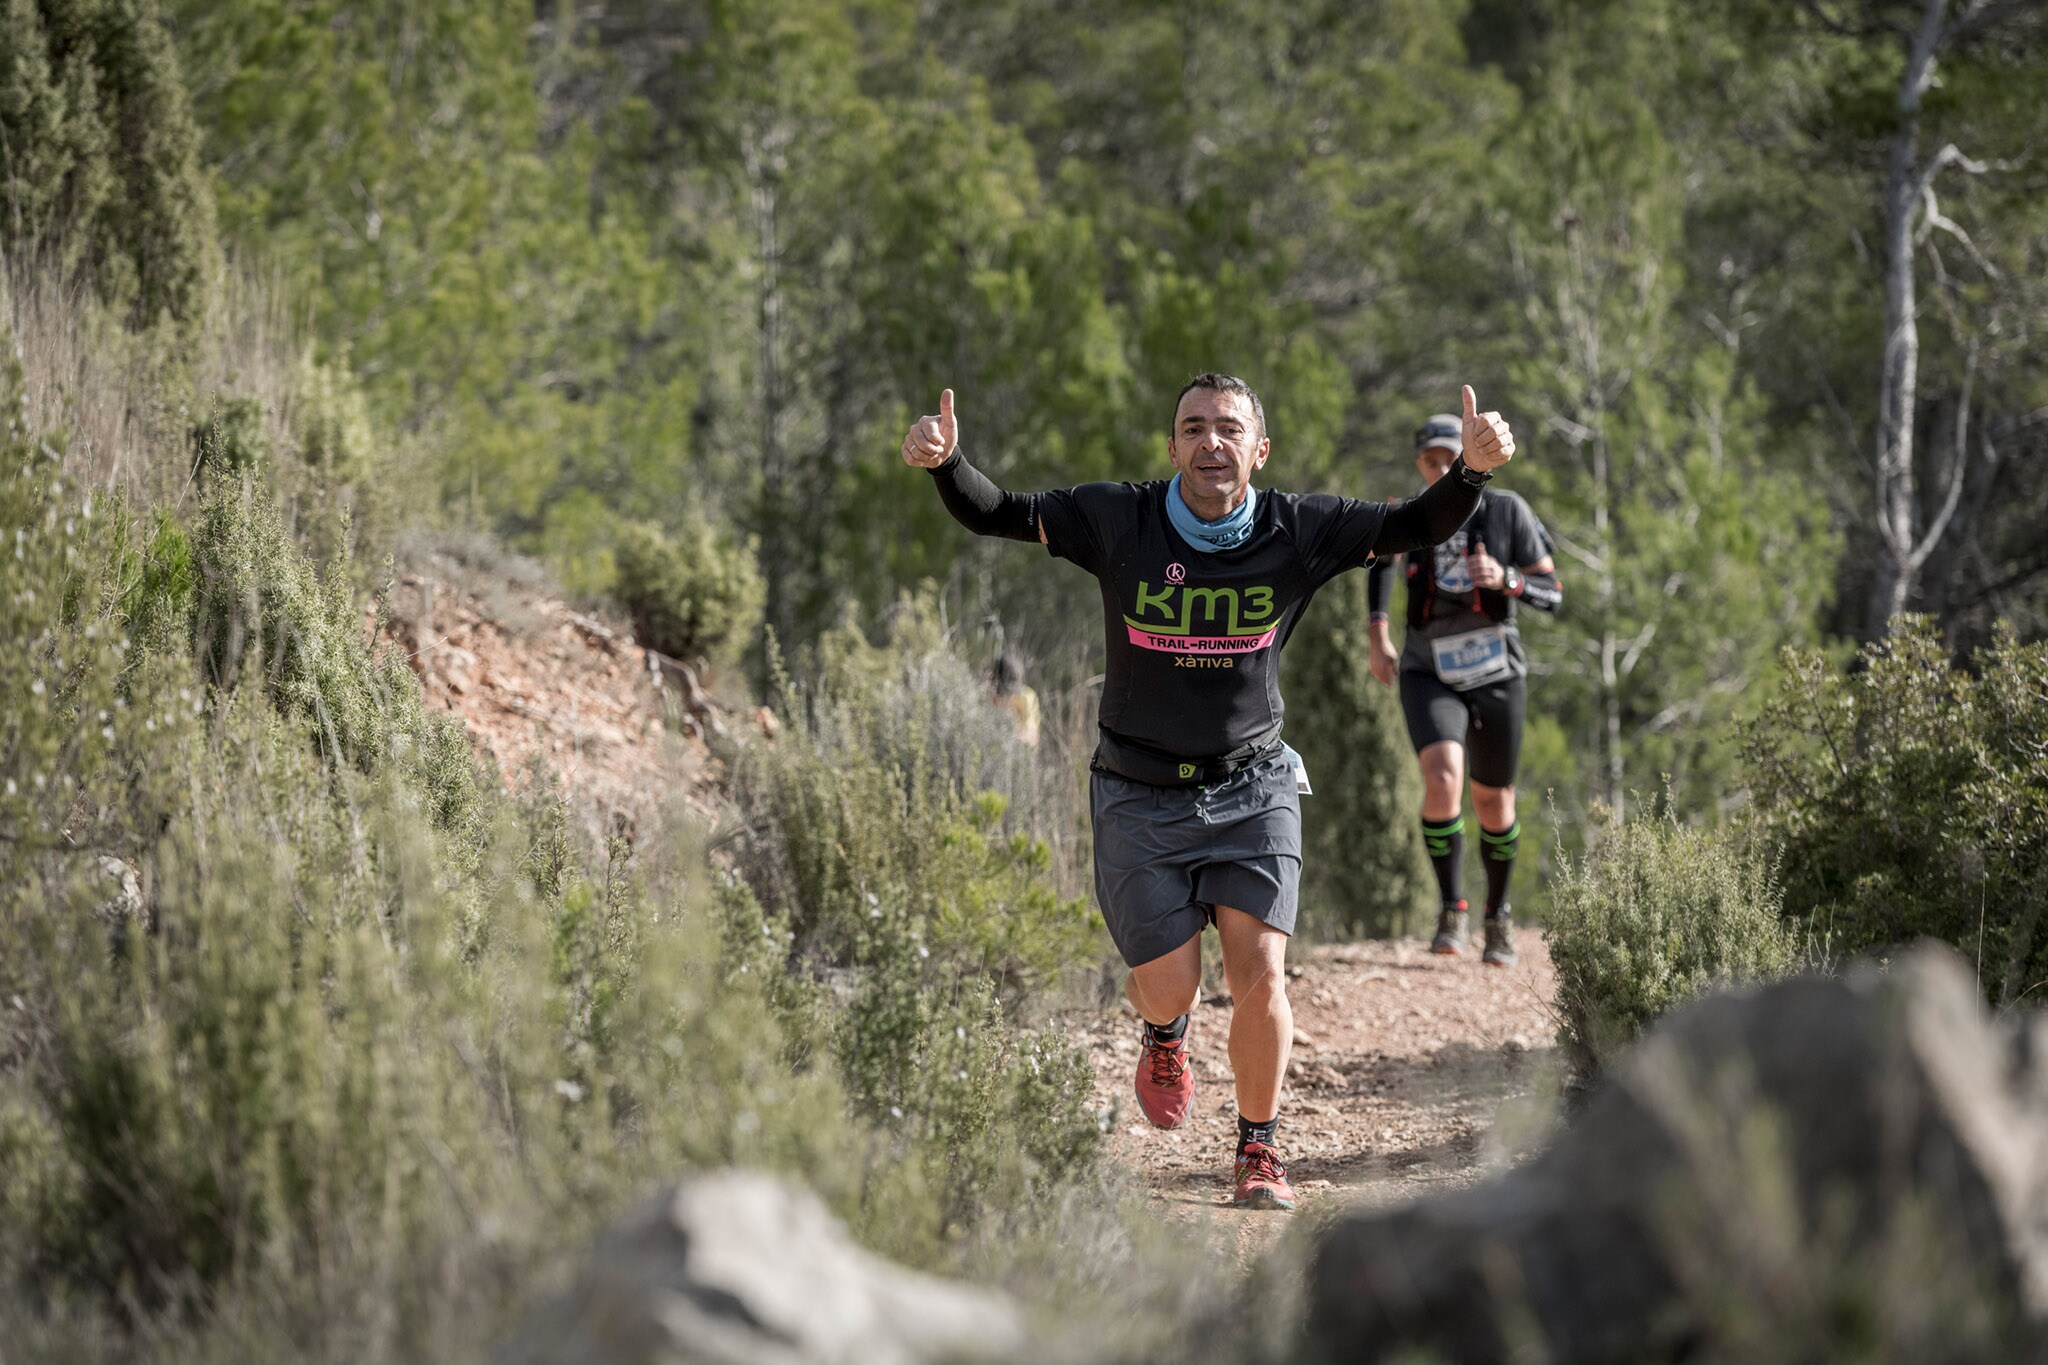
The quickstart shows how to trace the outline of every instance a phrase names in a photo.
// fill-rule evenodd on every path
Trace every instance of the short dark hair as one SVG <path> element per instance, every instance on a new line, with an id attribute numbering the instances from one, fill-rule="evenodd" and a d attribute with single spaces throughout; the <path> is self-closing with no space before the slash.
<path id="1" fill-rule="evenodd" d="M 1177 421 L 1178 405 L 1188 392 L 1199 388 L 1219 392 L 1241 395 L 1249 401 L 1257 425 L 1259 438 L 1266 436 L 1266 421 L 1259 397 L 1249 384 L 1240 378 L 1216 372 L 1206 372 L 1190 378 L 1176 397 L 1173 413 L 1169 420 L 1169 433 L 1173 432 Z"/>

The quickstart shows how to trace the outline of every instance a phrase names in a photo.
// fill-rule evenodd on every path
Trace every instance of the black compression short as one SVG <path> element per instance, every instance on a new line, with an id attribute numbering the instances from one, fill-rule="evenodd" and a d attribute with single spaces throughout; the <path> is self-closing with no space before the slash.
<path id="1" fill-rule="evenodd" d="M 1465 746 L 1470 780 L 1482 786 L 1501 788 L 1514 785 L 1525 710 L 1525 678 L 1518 677 L 1460 692 L 1449 687 L 1432 673 L 1404 669 L 1399 675 L 1399 691 L 1410 740 L 1418 754 L 1431 744 L 1447 741 Z"/>

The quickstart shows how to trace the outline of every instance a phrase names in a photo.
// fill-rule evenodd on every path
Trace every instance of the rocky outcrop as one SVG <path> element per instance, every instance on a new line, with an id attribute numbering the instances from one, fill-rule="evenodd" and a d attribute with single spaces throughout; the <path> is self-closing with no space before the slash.
<path id="1" fill-rule="evenodd" d="M 497 1357 L 498 1365 L 920 1365 L 924 1362 L 986 1360 L 1014 1354 L 1023 1338 L 1015 1306 L 998 1295 L 908 1272 L 857 1248 L 815 1195 L 761 1173 L 726 1171 L 697 1178 L 670 1189 L 626 1216 L 600 1239 L 575 1287 L 535 1316 Z"/>
<path id="2" fill-rule="evenodd" d="M 571 806 L 595 838 L 635 837 L 676 800 L 708 818 L 717 808 L 718 763 L 705 744 L 706 735 L 728 733 L 723 708 L 692 667 L 642 648 L 625 630 L 570 609 L 539 567 L 479 537 L 415 535 L 402 537 L 384 614 L 366 607 L 365 623 L 401 654 L 419 678 L 427 707 L 459 718 L 478 753 L 491 759 L 505 782 L 520 788 L 533 776 L 535 759 L 576 798 Z"/>
<path id="3" fill-rule="evenodd" d="M 1322 1233 L 1312 1262 L 1306 1358 L 1369 1362 L 1421 1348 L 1464 1361 L 1844 1358 L 1941 1359 L 2048 1359 L 2048 1031 L 2048 1019 L 1989 1019 L 1968 966 L 1947 948 L 1917 948 L 1887 972 L 1865 967 L 1839 979 L 1809 978 L 1702 1002 L 1662 1024 L 1587 1105 L 1578 1122 L 1538 1159 L 1485 1185 L 1395 1211 L 1348 1215 Z"/>

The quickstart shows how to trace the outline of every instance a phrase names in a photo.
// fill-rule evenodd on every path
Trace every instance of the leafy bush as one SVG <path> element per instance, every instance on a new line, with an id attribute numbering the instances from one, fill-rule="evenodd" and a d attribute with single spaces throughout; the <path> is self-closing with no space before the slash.
<path id="1" fill-rule="evenodd" d="M 192 424 L 190 432 L 194 472 L 209 478 L 238 478 L 260 471 L 270 461 L 269 441 L 260 404 L 249 398 L 216 395 L 204 420 Z"/>
<path id="2" fill-rule="evenodd" d="M 764 594 L 752 542 L 734 542 L 715 531 L 707 522 L 694 517 L 686 521 L 675 539 L 646 524 L 628 527 L 615 548 L 617 575 L 615 598 L 631 620 L 639 643 L 671 657 L 730 659 L 759 631 Z"/>
<path id="3" fill-rule="evenodd" d="M 850 1206 L 861 1138 L 827 1079 L 778 1074 L 775 1039 L 745 982 L 726 985 L 694 891 L 696 859 L 650 895 L 618 849 L 590 869 L 544 783 L 523 820 L 476 780 L 465 737 L 428 713 L 403 663 L 373 657 L 347 594 L 322 587 L 282 530 L 276 507 L 243 485 L 208 501 L 195 533 L 89 495 L 66 479 L 59 443 L 29 432 L 1 374 L 0 534 L 14 552 L 1 612 L 0 683 L 17 700 L 0 721 L 0 985 L 9 1004 L 0 1035 L 0 1268 L 55 1293 L 146 1306 L 203 1298 L 253 1278 L 286 1294 L 366 1293 L 360 1320 L 409 1331 L 431 1314 L 429 1263 L 502 1251 L 475 1239 L 478 1217 L 505 1223 L 528 1262 L 552 1239 L 682 1162 L 740 1158 L 801 1170 Z M 195 660 L 195 625 L 217 680 L 209 689 Z"/>
<path id="4" fill-rule="evenodd" d="M 1047 1232 L 1099 1138 L 1079 1055 L 1016 1021 L 1023 994 L 1090 950 L 1080 907 L 1044 890 L 1044 846 L 1011 829 L 1003 801 L 937 789 L 912 810 L 937 837 L 915 890 L 870 875 L 883 911 L 840 939 L 839 975 L 786 973 L 790 932 L 685 838 L 589 850 L 545 773 L 516 804 L 474 768 L 463 736 L 428 713 L 404 663 L 373 652 L 339 562 L 324 583 L 286 533 L 280 508 L 251 480 L 223 481 L 186 524 L 90 494 L 67 476 L 62 443 L 29 429 L 8 369 L 0 384 L 0 542 L 11 555 L 0 620 L 0 773 L 0 1251 L 0 1333 L 67 1358 L 479 1359 L 534 1284 L 557 1278 L 596 1226 L 651 1185 L 694 1167 L 742 1163 L 793 1173 L 828 1197 L 868 1244 L 929 1265 L 1000 1264 L 1009 1243 Z M 822 755 L 802 729 L 778 751 L 817 765 Z"/>
<path id="5" fill-rule="evenodd" d="M 2011 1003 L 2048 979 L 2048 944 L 2040 879 L 2048 860 L 2048 642 L 2021 646 L 2006 627 L 1968 670 L 1953 666 L 1928 622 L 1906 617 L 1888 640 L 1866 646 L 1857 669 L 1844 672 L 1818 655 L 1789 655 L 1785 688 L 1746 735 L 1755 834 L 1784 870 L 1785 908 L 1841 954 L 1880 950 L 1923 936 L 1942 938 L 1988 969 L 1983 986 L 1998 1004 Z"/>
<path id="6" fill-rule="evenodd" d="M 402 519 L 416 518 L 434 495 L 431 473 L 414 450 L 380 434 L 371 418 L 364 387 L 343 367 L 316 359 L 310 351 L 302 354 L 288 378 L 282 437 L 287 458 L 278 460 L 270 474 L 295 538 L 318 563 L 353 554 L 359 563 L 375 564 L 393 549 Z"/>
<path id="7" fill-rule="evenodd" d="M 939 970 L 989 975 L 1012 996 L 1048 988 L 1061 970 L 1090 958 L 1106 942 L 1085 900 L 1054 883 L 1050 840 L 1074 813 L 1051 792 L 1040 754 L 1016 743 L 1008 714 L 993 705 L 971 668 L 939 639 L 931 611 L 912 607 L 898 613 L 883 646 L 869 646 L 856 630 L 836 631 L 821 644 L 819 678 L 804 690 L 785 680 L 787 731 L 775 745 L 757 747 L 738 760 L 732 785 L 749 830 L 740 865 L 764 906 L 786 918 L 798 956 L 839 964 L 856 956 L 882 899 L 902 898 Z"/>
<path id="8" fill-rule="evenodd" d="M 103 1342 L 104 1359 L 133 1358 L 139 1339 L 192 1339 L 191 1354 L 221 1358 L 477 1358 L 520 1293 L 626 1199 L 689 1166 L 743 1162 L 800 1173 L 866 1230 L 864 1206 L 928 1226 L 938 1223 L 936 1195 L 898 1181 L 887 1200 L 868 1194 L 895 1139 L 855 1122 L 830 1075 L 793 1071 L 757 981 L 723 968 L 699 849 L 590 856 L 546 782 L 516 809 L 474 771 L 465 738 L 428 713 L 404 663 L 374 656 L 346 590 L 323 585 L 283 532 L 279 509 L 248 485 L 220 490 L 190 528 L 90 494 L 67 478 L 61 443 L 27 429 L 11 368 L 0 373 L 0 539 L 11 556 L 0 613 L 0 771 L 0 1224 L 0 1316 L 10 1338 Z"/>
<path id="9" fill-rule="evenodd" d="M 1049 843 L 1018 817 L 1021 808 L 1053 823 L 1060 809 L 1039 785 L 1038 756 L 1015 742 L 1007 715 L 992 705 L 971 669 L 940 642 L 929 607 L 899 611 L 886 644 L 871 647 L 856 632 L 838 632 L 820 647 L 821 675 L 804 691 L 785 683 L 787 727 L 777 741 L 741 755 L 732 786 L 745 828 L 738 862 L 750 889 L 726 927 L 729 941 L 753 945 L 763 975 L 795 970 L 836 989 L 844 1012 L 820 1009 L 818 993 L 784 988 L 775 995 L 791 1033 L 819 1032 L 859 1113 L 888 1129 L 940 1203 L 934 1225 L 900 1229 L 897 1250 L 924 1258 L 968 1226 L 975 1208 L 1020 1209 L 1048 1188 L 1085 1172 L 1098 1144 L 1086 1067 L 1076 1051 L 1028 1029 L 1034 1010 L 1070 971 L 1093 968 L 1105 940 L 1085 900 L 1056 889 Z"/>
<path id="10" fill-rule="evenodd" d="M 387 761 L 399 761 L 422 777 L 419 795 L 436 830 L 450 836 L 449 853 L 469 867 L 481 856 L 486 817 L 464 730 L 452 717 L 430 713 L 417 701 L 417 683 L 402 657 L 371 651 L 344 566 L 322 579 L 295 546 L 276 505 L 254 480 L 243 479 L 218 486 L 205 500 L 190 540 L 197 581 L 192 627 L 193 648 L 208 682 L 232 690 L 250 669 L 258 672 L 274 706 L 334 761 L 368 774 Z"/>
<path id="11" fill-rule="evenodd" d="M 1780 896 L 1768 860 L 1727 833 L 1684 827 L 1666 813 L 1609 823 L 1593 851 L 1581 859 L 1562 859 L 1549 922 L 1549 950 L 1558 975 L 1560 1041 L 1581 1076 L 1591 1076 L 1668 1011 L 1706 992 L 1733 985 L 1778 979 L 1802 967 L 1801 942 L 1780 918 Z"/>

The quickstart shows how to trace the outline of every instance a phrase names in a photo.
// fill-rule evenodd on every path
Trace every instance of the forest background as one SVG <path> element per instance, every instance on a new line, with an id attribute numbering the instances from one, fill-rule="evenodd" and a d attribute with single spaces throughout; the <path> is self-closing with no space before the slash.
<path id="1" fill-rule="evenodd" d="M 1413 492 L 1410 433 L 1468 383 L 1515 424 L 1521 453 L 1506 477 L 1556 536 L 1566 610 L 1525 624 L 1533 669 L 1522 817 L 1544 864 L 1649 802 L 1700 828 L 1767 806 L 1833 858 L 1792 859 L 1798 916 L 1879 904 L 1856 945 L 1893 942 L 1938 902 L 1941 934 L 1985 948 L 1984 885 L 2027 886 L 2048 835 L 2034 683 L 1999 671 L 2048 628 L 2048 10 L 1999 0 L 1582 0 L 1183 5 L 796 0 L 751 4 L 10 0 L 0 11 L 0 212 L 9 350 L 0 530 L 13 535 L 0 680 L 23 703 L 5 719 L 0 936 L 0 1166 L 21 1248 L 0 1248 L 58 1341 L 78 1338 L 56 1284 L 128 1324 L 189 1292 L 251 1294 L 223 1349 L 310 1334 L 467 1354 L 579 1220 L 673 1166 L 743 1158 L 805 1172 L 868 1243 L 915 1262 L 988 1272 L 1088 1163 L 1073 1057 L 1012 1039 L 1060 973 L 1092 961 L 1077 793 L 1092 726 L 1098 600 L 1084 576 L 959 530 L 895 451 L 904 426 L 954 387 L 968 451 L 1010 488 L 1159 476 L 1172 396 L 1194 371 L 1235 371 L 1262 392 L 1274 445 L 1269 486 L 1383 498 Z M 791 724 L 770 757 L 731 755 L 740 840 L 717 853 L 581 846 L 544 779 L 515 799 L 420 705 L 402 661 L 372 658 L 361 609 L 422 533 L 490 568 L 501 542 Z M 1366 676 L 1362 574 L 1329 586 L 1286 655 L 1290 737 L 1311 765 L 1309 921 L 1316 933 L 1399 931 L 1427 908 L 1411 761 L 1391 696 Z M 1805 762 L 1861 704 L 1900 746 L 1950 736 L 1939 772 L 1837 761 L 1839 792 Z M 1018 653 L 1046 701 L 1047 741 L 1028 763 L 1009 753 L 979 681 L 997 652 Z M 1991 918 L 2009 998 L 2039 977 L 2034 918 L 2015 894 Z M 94 936 L 96 857 L 130 868 L 140 922 Z M 1929 618 L 1869 685 L 1823 679 L 1905 614 Z M 527 1210 L 519 1249 L 476 1232 L 499 1207 Z M 721 1023 L 733 999 L 777 1021 L 742 1039 Z M 1869 849 L 1912 864 L 1867 896 Z M 418 1272 L 412 1308 L 366 1307 Z M 1988 658 L 1982 692 L 1944 664 Z"/>
<path id="2" fill-rule="evenodd" d="M 10 163 L 17 222 L 57 209 L 98 222 L 100 258 L 143 236 L 141 267 L 98 277 L 143 315 L 191 313 L 216 223 L 229 260 L 364 396 L 388 457 L 363 472 L 354 535 L 389 539 L 370 504 L 502 536 L 593 599 L 618 590 L 620 546 L 645 530 L 753 548 L 769 625 L 788 649 L 848 620 L 872 629 L 899 595 L 929 581 L 972 651 L 1021 653 L 1041 687 L 1073 688 L 1096 669 L 1092 586 L 1007 546 L 973 543 L 888 455 L 904 424 L 956 388 L 970 448 L 997 481 L 1022 489 L 1161 473 L 1166 409 L 1191 372 L 1239 372 L 1267 397 L 1275 486 L 1383 498 L 1413 491 L 1408 433 L 1469 381 L 1516 424 L 1524 457 L 1511 478 L 1557 537 L 1568 610 L 1537 625 L 1525 780 L 1538 849 L 1666 785 L 1688 818 L 1738 804 L 1731 726 L 1784 646 L 1878 637 L 1899 609 L 1931 612 L 1958 653 L 1987 641 L 1996 618 L 2038 635 L 2048 597 L 2044 272 L 2042 27 L 2028 6 L 1970 3 L 1930 30 L 1938 5 L 1752 3 L 969 5 L 787 1 L 773 4 L 165 4 L 162 82 L 182 85 L 191 114 L 99 173 Z M 1340 583 L 1313 617 L 1293 695 L 1297 742 L 1341 793 L 1343 735 L 1386 718 L 1362 683 L 1359 585 Z M 51 70 L 16 72 L 10 143 L 84 165 L 116 130 L 81 129 L 61 54 Z M 1340 826 L 1374 813 L 1341 799 L 1323 807 Z M 757 640 L 745 676 L 766 685 Z"/>

